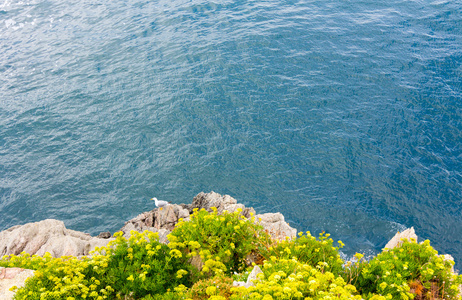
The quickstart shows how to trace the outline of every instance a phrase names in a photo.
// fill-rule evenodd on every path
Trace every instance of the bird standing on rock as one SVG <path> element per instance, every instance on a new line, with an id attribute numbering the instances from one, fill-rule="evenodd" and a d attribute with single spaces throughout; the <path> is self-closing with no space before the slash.
<path id="1" fill-rule="evenodd" d="M 156 197 L 152 197 L 154 198 L 150 199 L 155 201 L 155 205 L 159 208 L 161 209 L 166 206 L 168 206 L 171 202 L 160 200 L 159 201 Z"/>

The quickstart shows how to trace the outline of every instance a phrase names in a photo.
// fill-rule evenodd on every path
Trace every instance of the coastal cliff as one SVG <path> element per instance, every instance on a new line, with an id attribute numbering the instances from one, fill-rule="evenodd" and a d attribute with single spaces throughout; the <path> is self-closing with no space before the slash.
<path id="1" fill-rule="evenodd" d="M 48 219 L 38 222 L 18 225 L 0 232 L 0 257 L 6 255 L 18 255 L 22 252 L 43 256 L 47 251 L 54 257 L 87 255 L 97 247 L 105 246 L 109 241 L 113 240 L 110 233 L 104 232 L 94 238 L 86 233 L 67 229 L 62 221 Z M 167 243 L 167 236 L 173 229 L 180 219 L 188 220 L 194 209 L 204 209 L 210 212 L 212 207 L 216 207 L 219 213 L 225 210 L 232 213 L 241 208 L 243 217 L 249 218 L 251 213 L 255 215 L 255 209 L 247 208 L 242 204 L 237 203 L 237 200 L 228 195 L 223 196 L 214 192 L 206 193 L 200 192 L 193 200 L 191 204 L 173 204 L 161 209 L 157 208 L 143 213 L 128 221 L 119 231 L 123 232 L 125 237 L 130 237 L 130 231 L 142 232 L 146 230 L 159 233 L 160 242 Z M 280 239 L 296 237 L 297 231 L 286 223 L 282 214 L 278 213 L 267 213 L 256 215 L 262 225 L 273 238 Z"/>
<path id="2" fill-rule="evenodd" d="M 198 194 L 190 204 L 173 204 L 142 213 L 129 221 L 112 237 L 109 232 L 104 232 L 95 237 L 65 228 L 63 221 L 49 220 L 12 227 L 0 233 L 0 253 L 3 257 L 0 269 L 0 299 L 13 299 L 18 288 L 23 287 L 26 278 L 34 278 L 34 283 L 25 287 L 19 299 L 27 299 L 33 294 L 45 299 L 67 299 L 68 289 L 73 287 L 71 277 L 82 281 L 75 295 L 105 295 L 109 293 L 129 299 L 186 299 L 190 296 L 194 299 L 248 299 L 250 291 L 258 291 L 259 299 L 285 299 L 277 290 L 282 289 L 295 295 L 317 296 L 311 299 L 324 299 L 324 296 L 342 294 L 345 299 L 367 299 L 382 300 L 401 295 L 403 299 L 435 299 L 450 292 L 453 296 L 444 299 L 458 299 L 458 287 L 462 280 L 453 270 L 454 261 L 450 255 L 438 255 L 427 241 L 417 244 L 417 236 L 413 228 L 397 233 L 386 245 L 383 252 L 369 262 L 358 253 L 352 261 L 344 263 L 338 252 L 343 243 L 338 241 L 340 247 L 334 247 L 329 235 L 321 233 L 317 239 L 309 233 L 300 233 L 285 222 L 283 214 L 278 213 L 256 214 L 254 209 L 240 204 L 232 197 L 211 192 Z M 218 286 L 228 281 L 226 289 L 228 297 L 212 298 L 212 287 Z M 98 291 L 90 292 L 99 273 L 102 280 L 112 284 Z M 158 266 L 159 262 L 180 264 L 178 266 L 148 271 L 152 267 Z M 294 273 L 287 278 L 287 282 L 273 279 L 286 276 L 284 264 Z M 291 283 L 295 281 L 309 289 L 302 293 Z M 166 286 L 155 277 L 164 272 L 164 280 L 171 281 Z M 307 287 L 313 283 L 327 285 L 315 289 Z M 86 270 L 75 274 L 73 269 L 79 265 Z M 150 287 L 143 284 L 148 276 L 154 285 Z M 395 271 L 391 285 L 385 278 Z M 45 268 L 35 274 L 29 267 Z M 52 280 L 59 284 L 48 285 L 42 280 Z M 175 288 L 174 297 L 169 293 L 168 286 Z M 339 286 L 337 290 L 331 290 L 332 284 Z M 57 271 L 65 273 L 59 275 L 50 275 Z M 195 298 L 196 289 L 200 289 L 199 296 Z M 108 261 L 115 261 L 114 266 L 108 265 Z M 369 279 L 368 272 L 376 274 Z M 276 290 L 268 294 L 271 286 Z M 451 282 L 450 290 L 446 282 Z"/>

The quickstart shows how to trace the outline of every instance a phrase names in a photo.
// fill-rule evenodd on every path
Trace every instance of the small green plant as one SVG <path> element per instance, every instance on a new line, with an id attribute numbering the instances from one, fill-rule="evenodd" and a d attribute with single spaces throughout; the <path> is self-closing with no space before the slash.
<path id="1" fill-rule="evenodd" d="M 319 234 L 319 238 L 317 239 L 308 232 L 304 234 L 300 231 L 298 238 L 290 240 L 285 240 L 277 242 L 265 252 L 262 252 L 263 256 L 267 259 L 272 256 L 279 258 L 295 258 L 299 261 L 310 265 L 316 267 L 321 263 L 323 263 L 323 270 L 338 274 L 343 270 L 342 266 L 344 262 L 341 258 L 338 250 L 345 245 L 340 241 L 338 242 L 339 246 L 334 248 L 333 244 L 333 240 L 329 237 L 330 235 L 323 232 Z"/>
<path id="2" fill-rule="evenodd" d="M 462 276 L 453 274 L 451 270 L 453 262 L 445 260 L 443 256 L 439 256 L 436 250 L 431 247 L 428 240 L 420 244 L 415 241 L 403 240 L 402 246 L 384 251 L 371 260 L 369 263 L 360 260 L 355 264 L 349 266 L 346 272 L 348 278 L 366 298 L 371 298 L 375 294 L 383 296 L 389 299 L 412 299 L 417 296 L 421 299 L 456 299 L 459 292 L 459 286 L 462 282 Z"/>
<path id="3" fill-rule="evenodd" d="M 268 234 L 264 232 L 263 228 L 252 220 L 248 220 L 240 214 L 241 210 L 231 213 L 225 211 L 219 215 L 216 208 L 212 208 L 213 212 L 210 213 L 204 210 L 195 210 L 188 222 L 180 220 L 171 234 L 168 235 L 169 242 L 169 247 L 175 251 L 179 251 L 191 258 L 195 258 L 199 257 L 203 264 L 201 272 L 203 275 L 212 276 L 218 273 L 223 272 L 230 274 L 243 271 L 246 267 L 245 260 L 246 256 L 252 251 L 263 247 L 269 238 Z"/>
<path id="4" fill-rule="evenodd" d="M 226 299 L 229 299 L 233 285 L 233 279 L 223 275 L 218 275 L 212 278 L 200 280 L 193 285 L 188 294 L 190 299 L 197 300 L 208 299 L 212 297 L 216 297 L 220 296 Z"/>

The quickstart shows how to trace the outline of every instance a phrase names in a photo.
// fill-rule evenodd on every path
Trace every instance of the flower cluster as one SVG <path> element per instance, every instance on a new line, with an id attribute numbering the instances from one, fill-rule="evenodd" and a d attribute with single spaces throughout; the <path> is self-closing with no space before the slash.
<path id="1" fill-rule="evenodd" d="M 30 256 L 25 253 L 18 256 L 11 255 L 2 258 L 0 265 L 8 267 L 12 266 L 36 270 L 35 275 L 27 281 L 25 288 L 17 290 L 16 299 L 40 300 L 81 299 L 123 299 L 127 295 L 138 298 L 152 294 L 161 294 L 180 284 L 189 284 L 189 276 L 184 276 L 189 268 L 185 258 L 181 258 L 181 253 L 171 252 L 167 246 L 159 243 L 157 233 L 150 232 L 140 233 L 131 231 L 131 236 L 127 241 L 120 232 L 115 234 L 116 239 L 110 242 L 107 247 L 97 248 L 92 256 L 79 258 L 71 257 L 52 258 L 50 254 L 43 256 Z"/>
<path id="2" fill-rule="evenodd" d="M 246 268 L 245 260 L 246 256 L 253 250 L 258 249 L 263 247 L 263 241 L 269 241 L 269 235 L 263 231 L 263 228 L 252 220 L 248 220 L 241 215 L 242 210 L 240 209 L 232 213 L 225 211 L 219 215 L 216 208 L 212 206 L 212 212 L 210 213 L 203 209 L 194 211 L 188 222 L 180 221 L 172 233 L 168 235 L 169 243 L 170 248 L 181 252 L 186 256 L 193 258 L 199 258 L 204 264 L 201 270 L 202 274 L 209 277 L 215 274 L 222 272 L 229 274 L 236 272 L 241 272 Z"/>
<path id="3" fill-rule="evenodd" d="M 337 276 L 330 272 L 326 271 L 322 271 L 323 267 L 313 267 L 310 265 L 299 261 L 295 258 L 289 259 L 272 257 L 263 264 L 263 272 L 255 283 L 255 287 L 243 288 L 245 287 L 232 288 L 233 294 L 230 299 L 252 299 L 259 300 L 263 299 L 267 300 L 274 299 L 361 299 L 361 296 L 357 294 L 356 289 L 353 285 L 347 284 L 342 277 Z"/>
<path id="4" fill-rule="evenodd" d="M 366 298 L 370 298 L 377 294 L 387 299 L 412 299 L 417 295 L 423 299 L 457 299 L 459 292 L 459 285 L 462 284 L 462 277 L 454 274 L 452 270 L 454 262 L 451 260 L 445 260 L 444 256 L 440 256 L 434 248 L 430 246 L 430 242 L 427 240 L 422 243 L 418 243 L 414 240 L 410 241 L 404 238 L 400 247 L 388 249 L 378 255 L 369 262 L 363 260 L 360 254 L 356 263 L 347 266 L 345 276 L 346 280 L 351 281 Z"/>
<path id="5" fill-rule="evenodd" d="M 339 247 L 333 247 L 333 241 L 330 237 L 330 234 L 320 233 L 318 239 L 313 237 L 309 231 L 304 234 L 300 232 L 297 239 L 290 240 L 276 241 L 263 254 L 267 259 L 272 256 L 279 258 L 296 258 L 298 261 L 306 263 L 314 267 L 318 267 L 321 262 L 324 267 L 324 270 L 333 272 L 335 274 L 341 272 L 344 262 L 341 258 L 338 250 L 343 247 L 343 243 L 338 241 Z"/>

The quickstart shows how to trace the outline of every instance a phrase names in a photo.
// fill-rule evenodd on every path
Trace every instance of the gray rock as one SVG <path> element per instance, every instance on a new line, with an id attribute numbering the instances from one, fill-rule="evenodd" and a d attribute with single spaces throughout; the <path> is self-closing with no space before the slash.
<path id="1" fill-rule="evenodd" d="M 17 255 L 24 251 L 30 254 L 44 255 L 48 251 L 53 257 L 58 257 L 70 255 L 75 256 L 88 255 L 90 251 L 97 247 L 105 246 L 112 239 L 101 239 L 82 232 L 67 229 L 62 221 L 49 219 L 38 222 L 15 226 L 4 231 L 0 232 L 0 256 L 13 254 Z"/>
<path id="2" fill-rule="evenodd" d="M 255 219 L 259 221 L 266 231 L 271 235 L 273 239 L 283 240 L 287 237 L 291 238 L 295 238 L 297 234 L 297 229 L 293 228 L 286 223 L 284 217 L 281 213 L 267 213 L 263 214 L 255 215 Z"/>
<path id="3" fill-rule="evenodd" d="M 233 281 L 233 286 L 236 287 L 242 286 L 247 287 L 246 284 L 246 282 L 242 281 Z"/>
<path id="4" fill-rule="evenodd" d="M 119 230 L 124 233 L 124 237 L 128 238 L 132 235 L 129 233 L 133 230 L 139 232 L 150 231 L 159 233 L 159 240 L 162 244 L 168 242 L 167 236 L 178 222 L 180 218 L 186 219 L 189 218 L 189 208 L 185 205 L 179 205 L 173 204 L 161 208 L 157 208 L 149 212 L 145 212 L 126 222 L 124 226 Z"/>
<path id="5" fill-rule="evenodd" d="M 172 204 L 162 208 L 157 208 L 151 211 L 143 213 L 125 223 L 121 230 L 124 232 L 124 236 L 128 237 L 131 230 L 142 232 L 146 230 L 157 232 L 161 229 L 166 229 L 170 231 L 174 228 L 180 218 L 188 221 L 191 214 L 195 208 L 199 209 L 204 209 L 211 212 L 213 207 L 217 208 L 218 213 L 223 213 L 225 210 L 231 213 L 241 208 L 241 215 L 249 219 L 256 211 L 252 208 L 246 208 L 243 204 L 237 203 L 237 200 L 228 195 L 223 196 L 213 191 L 209 193 L 202 192 L 195 196 L 191 205 L 180 205 Z M 286 223 L 282 214 L 278 213 L 266 213 L 268 214 L 257 215 L 256 220 L 261 219 L 261 224 L 268 233 L 275 239 L 284 239 L 288 237 L 292 238 L 296 236 L 297 230 L 291 227 Z M 167 241 L 164 237 L 163 241 Z"/>
<path id="6" fill-rule="evenodd" d="M 242 209 L 241 213 L 244 217 L 249 218 L 251 217 L 251 214 L 255 214 L 255 210 L 252 208 L 247 208 L 242 204 L 238 204 L 237 200 L 228 195 L 223 196 L 219 194 L 212 191 L 213 192 L 207 193 L 200 192 L 193 200 L 192 205 L 191 204 L 192 209 L 196 208 L 201 209 L 203 208 L 211 213 L 212 207 L 216 207 L 218 212 L 221 213 L 225 210 L 231 213 L 236 211 L 238 208 Z"/>
<path id="7" fill-rule="evenodd" d="M 109 232 L 101 232 L 101 233 L 97 235 L 97 238 L 107 239 L 112 237 L 111 233 Z"/>
<path id="8" fill-rule="evenodd" d="M 258 276 L 257 275 L 261 273 L 263 273 L 259 266 L 257 264 L 252 270 L 250 274 L 249 274 L 246 282 L 240 281 L 235 281 L 233 282 L 233 286 L 242 286 L 247 288 L 251 286 L 255 286 L 255 281 L 259 280 Z"/>
<path id="9" fill-rule="evenodd" d="M 121 229 L 126 237 L 130 236 L 130 231 L 133 230 L 140 232 L 147 230 L 155 232 L 160 232 L 161 229 L 165 229 L 169 231 L 173 230 L 179 219 L 189 220 L 191 214 L 194 208 L 200 209 L 204 208 L 208 211 L 212 211 L 211 207 L 216 207 L 219 213 L 222 213 L 225 209 L 229 212 L 233 212 L 240 208 L 242 209 L 241 214 L 247 217 L 255 213 L 254 208 L 246 208 L 243 204 L 238 204 L 236 200 L 228 195 L 222 196 L 216 193 L 212 192 L 210 193 L 200 193 L 193 199 L 193 203 L 190 205 L 181 204 L 183 205 L 172 204 L 162 208 L 157 208 L 149 212 L 145 212 L 126 222 L 124 226 Z M 166 237 L 162 240 L 166 241 Z"/>
<path id="10" fill-rule="evenodd" d="M 246 283 L 247 287 L 251 286 L 255 286 L 255 281 L 259 280 L 259 278 L 257 276 L 258 274 L 263 273 L 259 266 L 257 265 L 255 265 L 253 269 L 249 275 Z"/>
<path id="11" fill-rule="evenodd" d="M 193 266 L 197 268 L 197 270 L 201 271 L 204 264 L 200 256 L 198 255 L 196 255 L 189 259 L 189 263 Z"/>
<path id="12" fill-rule="evenodd" d="M 18 268 L 6 268 L 0 267 L 0 300 L 10 300 L 14 298 L 15 292 L 9 290 L 14 286 L 20 288 L 24 286 L 26 279 L 34 275 L 35 271 L 26 269 Z"/>
<path id="13" fill-rule="evenodd" d="M 396 247 L 398 247 L 403 243 L 403 239 L 411 240 L 414 239 L 417 243 L 417 236 L 413 227 L 407 229 L 402 232 L 397 232 L 393 238 L 388 242 L 384 248 L 385 249 L 392 249 Z"/>
<path id="14" fill-rule="evenodd" d="M 120 229 L 125 234 L 130 232 L 130 230 L 134 230 L 140 232 L 147 230 L 156 232 L 160 229 L 166 229 L 171 231 L 175 226 L 180 218 L 184 219 L 189 217 L 189 208 L 185 205 L 180 205 L 172 204 L 161 208 L 157 208 L 152 211 L 144 212 L 136 217 L 126 222 L 124 226 Z"/>

